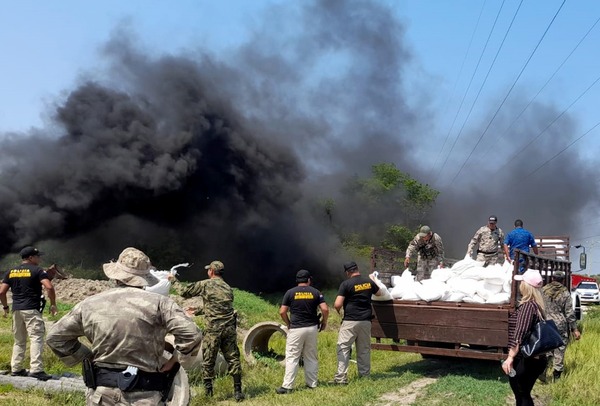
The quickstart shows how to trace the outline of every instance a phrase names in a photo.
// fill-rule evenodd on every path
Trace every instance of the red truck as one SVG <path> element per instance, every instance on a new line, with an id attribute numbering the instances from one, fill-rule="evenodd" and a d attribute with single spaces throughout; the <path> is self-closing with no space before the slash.
<path id="1" fill-rule="evenodd" d="M 498 360 L 504 359 L 507 353 L 508 331 L 508 321 L 510 314 L 517 309 L 517 283 L 513 279 L 509 304 L 487 304 L 435 301 L 430 302 L 422 301 L 391 300 L 383 302 L 372 301 L 374 318 L 372 325 L 373 349 L 421 353 L 425 355 L 429 355 Z M 519 263 L 519 258 L 523 258 L 526 267 L 540 270 L 546 283 L 550 282 L 551 273 L 545 270 L 560 270 L 566 273 L 566 285 L 570 290 L 571 274 L 571 263 L 564 259 L 558 259 L 556 254 L 563 254 L 557 247 L 553 247 L 554 255 L 543 256 L 516 251 L 515 264 Z M 400 273 L 403 268 L 401 256 L 383 255 L 381 250 L 375 250 L 372 259 L 372 271 L 378 271 L 383 282 L 387 284 L 391 275 Z M 513 270 L 513 275 L 519 270 L 516 264 Z M 549 252 L 545 245 L 542 252 Z"/>
<path id="2" fill-rule="evenodd" d="M 571 285 L 573 289 L 576 289 L 578 285 L 582 282 L 597 282 L 596 278 L 586 276 L 578 275 L 573 274 L 571 278 Z"/>

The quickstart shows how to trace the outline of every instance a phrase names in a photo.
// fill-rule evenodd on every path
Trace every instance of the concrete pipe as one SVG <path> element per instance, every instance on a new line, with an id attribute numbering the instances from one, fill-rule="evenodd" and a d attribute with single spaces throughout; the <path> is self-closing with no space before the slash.
<path id="1" fill-rule="evenodd" d="M 260 322 L 252 327 L 247 333 L 243 341 L 243 348 L 246 361 L 250 364 L 255 364 L 257 361 L 252 352 L 265 353 L 269 353 L 269 342 L 274 333 L 282 334 L 283 338 L 287 338 L 287 329 L 285 326 L 275 322 Z M 279 362 L 284 364 L 285 360 Z"/>
<path id="2" fill-rule="evenodd" d="M 194 370 L 201 371 L 202 369 L 203 353 L 202 346 L 198 352 L 195 356 L 179 354 L 179 361 L 181 365 L 185 370 L 190 371 Z M 223 376 L 227 374 L 228 366 L 226 361 L 224 357 L 219 350 L 215 364 L 215 372 L 216 376 Z M 173 347 L 174 347 L 174 337 L 170 334 L 166 336 L 165 341 Z"/>
<path id="3" fill-rule="evenodd" d="M 187 374 L 183 368 L 180 368 L 174 379 L 169 395 L 165 403 L 168 406 L 188 406 L 190 401 L 190 389 L 189 382 Z"/>

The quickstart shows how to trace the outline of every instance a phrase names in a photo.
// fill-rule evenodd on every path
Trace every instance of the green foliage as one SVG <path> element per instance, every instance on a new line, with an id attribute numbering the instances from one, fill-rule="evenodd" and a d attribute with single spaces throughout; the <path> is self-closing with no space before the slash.
<path id="1" fill-rule="evenodd" d="M 421 183 L 397 169 L 393 163 L 381 163 L 372 166 L 372 177 L 364 179 L 357 179 L 358 189 L 368 200 L 375 201 L 379 201 L 387 194 L 395 193 L 398 195 L 396 202 L 402 209 L 411 212 L 420 212 L 430 208 L 439 194 L 439 192 L 427 185 Z"/>
<path id="2" fill-rule="evenodd" d="M 342 244 L 348 253 L 351 258 L 361 258 L 366 259 L 370 258 L 373 248 L 371 245 L 362 243 L 360 235 L 356 233 L 353 233 L 342 236 Z"/>
<path id="3" fill-rule="evenodd" d="M 344 247 L 352 251 L 360 251 L 359 257 L 367 253 L 365 247 L 380 246 L 388 249 L 404 251 L 414 235 L 414 228 L 422 223 L 440 193 L 428 185 L 419 182 L 408 174 L 401 171 L 392 163 L 380 163 L 372 166 L 371 171 L 371 176 L 364 178 L 356 176 L 351 179 L 343 190 L 345 194 L 344 206 L 346 211 L 338 216 L 336 214 L 339 210 L 335 202 L 330 199 L 320 201 L 320 207 L 326 214 L 343 243 Z M 340 218 L 344 216 L 355 216 L 346 224 Z"/>
<path id="4" fill-rule="evenodd" d="M 234 288 L 234 308 L 238 310 L 238 325 L 240 328 L 247 329 L 262 321 L 273 321 L 280 322 L 279 311 L 279 306 L 269 302 L 262 298 L 251 293 Z M 243 312 L 239 310 L 243 308 Z"/>
<path id="5" fill-rule="evenodd" d="M 404 226 L 398 225 L 393 225 L 388 227 L 385 238 L 381 245 L 384 248 L 392 250 L 400 250 L 404 251 L 410 242 L 413 238 L 415 233 L 411 230 Z"/>

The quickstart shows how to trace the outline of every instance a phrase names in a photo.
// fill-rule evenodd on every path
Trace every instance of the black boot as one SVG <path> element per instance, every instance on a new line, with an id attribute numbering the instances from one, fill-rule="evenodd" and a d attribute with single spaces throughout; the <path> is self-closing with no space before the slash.
<path id="1" fill-rule="evenodd" d="M 553 373 L 553 380 L 556 381 L 560 379 L 562 372 L 563 371 L 554 370 Z"/>
<path id="2" fill-rule="evenodd" d="M 211 397 L 213 396 L 213 383 L 212 379 L 208 378 L 206 378 L 203 380 L 205 391 L 206 396 Z"/>
<path id="3" fill-rule="evenodd" d="M 235 374 L 237 375 L 233 375 L 234 387 L 234 394 L 235 400 L 238 402 L 242 402 L 240 401 L 244 400 L 244 395 L 242 391 L 242 387 L 241 374 Z"/>

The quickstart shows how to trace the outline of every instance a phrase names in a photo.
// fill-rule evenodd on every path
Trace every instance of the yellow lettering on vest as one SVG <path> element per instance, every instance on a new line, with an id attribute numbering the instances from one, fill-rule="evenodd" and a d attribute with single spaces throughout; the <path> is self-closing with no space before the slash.
<path id="1" fill-rule="evenodd" d="M 314 299 L 314 296 L 312 292 L 295 292 L 294 300 L 307 300 Z"/>
<path id="2" fill-rule="evenodd" d="M 14 278 L 24 278 L 31 277 L 31 273 L 29 269 L 13 269 L 9 271 L 9 279 Z"/>
<path id="3" fill-rule="evenodd" d="M 371 283 L 367 283 L 369 282 L 361 284 L 355 285 L 354 284 L 354 288 L 355 292 L 357 292 L 371 289 Z"/>

